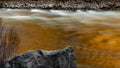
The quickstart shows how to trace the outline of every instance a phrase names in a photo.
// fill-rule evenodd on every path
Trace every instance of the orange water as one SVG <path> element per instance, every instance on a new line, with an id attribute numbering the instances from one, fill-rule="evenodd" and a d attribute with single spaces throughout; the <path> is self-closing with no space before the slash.
<path id="1" fill-rule="evenodd" d="M 77 61 L 77 64 L 78 68 L 120 68 L 120 22 L 120 12 L 118 11 L 79 11 L 81 10 L 74 11 L 68 10 L 70 11 L 60 10 L 40 10 L 36 9 L 32 10 L 20 10 L 16 9 L 12 10 L 12 9 L 3 10 L 4 9 L 0 10 L 0 16 L 2 19 L 2 23 L 7 26 L 15 26 L 16 29 L 19 37 L 20 38 L 20 42 L 19 47 L 15 53 L 16 54 L 22 53 L 29 50 L 37 50 L 41 49 L 50 50 L 57 49 L 61 49 L 67 46 L 73 46 L 75 52 L 75 56 Z"/>

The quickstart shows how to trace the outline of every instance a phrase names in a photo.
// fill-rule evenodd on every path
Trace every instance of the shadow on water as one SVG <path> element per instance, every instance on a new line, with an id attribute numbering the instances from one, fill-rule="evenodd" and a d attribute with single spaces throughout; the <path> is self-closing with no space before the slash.
<path id="1" fill-rule="evenodd" d="M 11 55 L 12 57 L 14 53 L 17 48 L 19 43 L 19 39 L 16 31 L 15 32 L 15 27 L 10 26 L 12 27 L 8 26 L 6 26 L 2 24 L 2 20 L 0 17 L 0 63 L 1 63 L 6 59 L 11 57 Z"/>

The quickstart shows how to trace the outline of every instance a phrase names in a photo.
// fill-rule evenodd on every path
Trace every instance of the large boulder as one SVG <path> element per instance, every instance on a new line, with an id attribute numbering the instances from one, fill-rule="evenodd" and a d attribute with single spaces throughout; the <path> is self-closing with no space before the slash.
<path id="1" fill-rule="evenodd" d="M 43 50 L 28 51 L 28 52 L 21 54 L 11 59 L 7 60 L 2 64 L 1 64 L 0 68 L 76 68 L 76 64 L 74 55 L 73 50 L 71 47 L 68 47 L 62 50 L 47 51 Z"/>

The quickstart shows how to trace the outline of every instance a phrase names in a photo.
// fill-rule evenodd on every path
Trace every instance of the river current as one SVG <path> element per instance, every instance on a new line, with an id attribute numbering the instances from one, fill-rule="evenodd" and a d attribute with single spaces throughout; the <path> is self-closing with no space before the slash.
<path id="1" fill-rule="evenodd" d="M 20 39 L 20 43 L 18 48 L 16 52 L 15 51 L 15 55 L 18 54 L 22 53 L 28 50 L 35 50 L 42 49 L 46 50 L 61 49 L 67 46 L 73 46 L 75 53 L 78 68 L 120 68 L 120 22 L 120 11 L 98 11 L 90 10 L 86 11 L 78 10 L 75 11 L 71 10 L 50 10 L 30 9 L 0 9 L 0 16 L 2 24 L 6 26 L 15 26 L 15 28 L 17 31 L 18 35 Z"/>

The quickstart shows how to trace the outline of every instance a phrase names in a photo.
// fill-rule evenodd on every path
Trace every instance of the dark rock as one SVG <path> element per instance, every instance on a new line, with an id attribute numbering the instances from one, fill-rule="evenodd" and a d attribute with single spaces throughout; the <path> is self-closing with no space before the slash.
<path id="1" fill-rule="evenodd" d="M 75 10 L 78 9 L 82 9 L 86 10 L 90 9 L 95 10 L 115 10 L 120 8 L 120 0 L 0 0 L 0 7 L 3 8 L 31 8 L 29 9 L 33 8 L 48 9 L 71 9 L 69 10 L 73 9 Z"/>
<path id="2" fill-rule="evenodd" d="M 46 51 L 43 50 L 29 51 L 23 54 L 17 56 L 11 59 L 7 60 L 2 64 L 1 63 L 0 68 L 76 68 L 76 64 L 74 56 L 73 49 L 70 47 L 68 47 L 62 50 Z"/>

